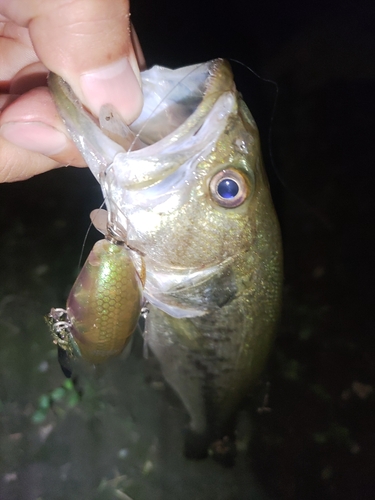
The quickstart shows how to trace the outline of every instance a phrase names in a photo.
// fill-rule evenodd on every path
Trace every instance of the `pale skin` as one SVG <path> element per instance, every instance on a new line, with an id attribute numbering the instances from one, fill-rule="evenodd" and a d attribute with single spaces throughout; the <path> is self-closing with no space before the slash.
<path id="1" fill-rule="evenodd" d="M 131 123 L 140 113 L 142 106 L 142 94 L 140 85 L 139 68 L 144 69 L 145 63 L 137 37 L 130 24 L 129 0 L 0 0 L 0 183 L 26 179 L 35 175 L 63 165 L 86 166 L 84 161 L 70 139 L 60 119 L 46 84 L 46 76 L 49 70 L 57 73 L 69 83 L 78 97 L 93 114 L 97 115 L 101 106 L 107 103 L 113 104 L 127 123 Z"/>

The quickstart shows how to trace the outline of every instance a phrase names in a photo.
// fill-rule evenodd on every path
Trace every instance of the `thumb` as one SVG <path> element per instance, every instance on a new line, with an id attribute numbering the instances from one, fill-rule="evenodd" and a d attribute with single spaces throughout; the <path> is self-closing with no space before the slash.
<path id="1" fill-rule="evenodd" d="M 139 71 L 135 54 L 131 41 L 129 4 L 127 0 L 14 0 L 10 4 L 19 4 L 18 12 L 23 11 L 23 23 L 27 25 L 34 48 L 38 56 L 47 68 L 63 77 L 71 85 L 78 98 L 97 116 L 102 105 L 111 103 L 118 111 L 128 124 L 139 115 L 142 105 L 142 96 Z"/>

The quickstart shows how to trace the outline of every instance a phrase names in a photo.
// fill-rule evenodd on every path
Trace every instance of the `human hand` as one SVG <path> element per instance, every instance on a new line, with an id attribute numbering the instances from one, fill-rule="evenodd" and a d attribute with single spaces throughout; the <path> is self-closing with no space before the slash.
<path id="1" fill-rule="evenodd" d="M 58 74 L 69 83 L 80 100 L 93 114 L 98 115 L 101 105 L 112 103 L 128 124 L 141 112 L 142 98 L 138 65 L 144 67 L 144 59 L 135 33 L 130 31 L 129 10 L 129 0 L 0 0 L 0 183 L 24 179 L 62 165 L 71 164 L 84 167 L 84 161 L 70 139 L 58 114 L 46 84 L 48 69 Z"/>

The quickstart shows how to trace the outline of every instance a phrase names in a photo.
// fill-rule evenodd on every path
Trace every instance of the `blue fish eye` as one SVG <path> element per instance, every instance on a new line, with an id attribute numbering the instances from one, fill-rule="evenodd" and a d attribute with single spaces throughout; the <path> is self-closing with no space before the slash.
<path id="1" fill-rule="evenodd" d="M 222 198 L 229 199 L 235 198 L 239 191 L 239 186 L 237 182 L 233 179 L 229 178 L 224 178 L 218 183 L 217 190 L 218 193 Z"/>
<path id="2" fill-rule="evenodd" d="M 212 199 L 220 206 L 227 208 L 235 208 L 241 205 L 246 200 L 249 195 L 250 186 L 248 177 L 240 170 L 232 167 L 228 167 L 218 172 L 211 178 L 209 186 Z"/>

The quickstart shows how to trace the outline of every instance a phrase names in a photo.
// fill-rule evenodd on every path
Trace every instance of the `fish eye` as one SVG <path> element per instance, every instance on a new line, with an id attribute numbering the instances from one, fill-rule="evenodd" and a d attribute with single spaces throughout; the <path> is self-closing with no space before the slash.
<path id="1" fill-rule="evenodd" d="M 221 206 L 228 208 L 233 208 L 237 207 L 243 203 L 247 197 L 249 191 L 248 184 L 243 174 L 237 170 L 228 168 L 230 169 L 224 169 L 213 176 L 210 182 L 210 190 L 212 198 Z"/>

